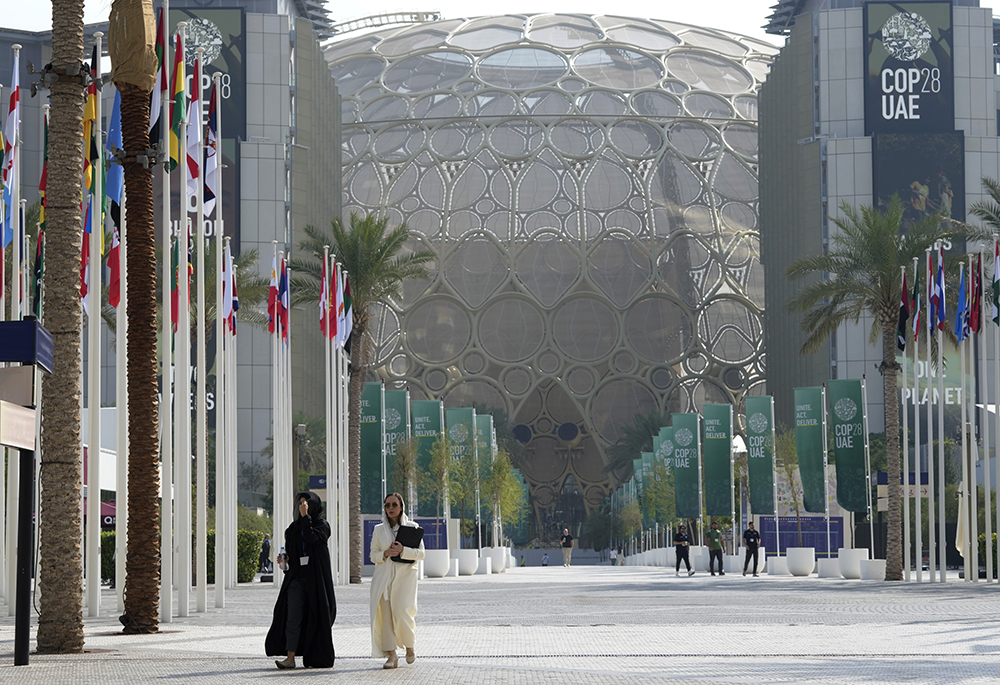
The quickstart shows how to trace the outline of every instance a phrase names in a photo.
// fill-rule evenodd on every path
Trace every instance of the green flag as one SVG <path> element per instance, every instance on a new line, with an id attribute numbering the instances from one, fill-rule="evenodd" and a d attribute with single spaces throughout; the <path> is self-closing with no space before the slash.
<path id="1" fill-rule="evenodd" d="M 380 514 L 382 510 L 382 494 L 385 457 L 384 387 L 382 383 L 365 383 L 361 396 L 360 429 L 360 474 L 361 514 Z"/>
<path id="2" fill-rule="evenodd" d="M 408 488 L 406 482 L 396 482 L 395 478 L 396 450 L 398 442 L 405 440 L 410 437 L 409 394 L 408 390 L 386 390 L 384 394 L 385 414 L 386 466 L 386 484 L 387 492 L 396 492 L 401 493 L 408 503 Z"/>
<path id="3" fill-rule="evenodd" d="M 732 406 L 728 404 L 706 404 L 703 408 L 705 513 L 711 516 L 729 516 L 732 512 L 732 500 L 733 488 L 731 462 L 732 444 Z"/>
<path id="4" fill-rule="evenodd" d="M 444 411 L 442 402 L 438 400 L 413 400 L 410 404 L 412 435 L 417 438 L 417 466 L 418 472 L 425 472 L 430 468 L 431 452 L 434 443 L 443 432 L 444 422 Z M 436 503 L 433 498 L 427 497 L 422 503 L 419 499 L 419 490 L 418 492 L 417 513 L 422 516 L 433 516 L 437 515 Z"/>
<path id="5" fill-rule="evenodd" d="M 823 514 L 826 510 L 826 495 L 824 465 L 824 453 L 825 418 L 822 387 L 794 388 L 795 422 L 795 439 L 799 470 L 802 482 L 804 507 L 807 512 Z"/>
<path id="6" fill-rule="evenodd" d="M 746 397 L 746 414 L 747 446 L 750 505 L 754 515 L 774 515 L 774 481 L 773 458 L 774 444 L 773 421 L 773 398 L 770 396 Z"/>
<path id="7" fill-rule="evenodd" d="M 699 462 L 700 458 L 700 415 L 691 413 L 673 415 L 672 425 L 674 438 L 673 463 L 676 513 L 679 518 L 697 518 L 701 515 L 700 498 Z"/>
<path id="8" fill-rule="evenodd" d="M 862 381 L 857 379 L 831 380 L 828 385 L 828 401 L 830 405 L 830 420 L 834 441 L 834 450 L 837 478 L 837 502 L 846 510 L 854 512 L 867 512 L 866 452 L 867 436 L 865 429 L 864 404 Z"/>

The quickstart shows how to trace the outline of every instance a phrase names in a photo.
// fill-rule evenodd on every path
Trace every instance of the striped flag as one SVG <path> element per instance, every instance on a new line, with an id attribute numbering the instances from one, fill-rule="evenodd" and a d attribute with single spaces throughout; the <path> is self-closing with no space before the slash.
<path id="1" fill-rule="evenodd" d="M 954 329 L 954 333 L 957 339 L 960 344 L 965 338 L 967 334 L 965 323 L 966 307 L 967 303 L 966 286 L 966 276 L 964 268 L 964 263 L 960 268 L 960 281 L 958 295 L 958 301 L 956 311 L 956 319 Z"/>
<path id="2" fill-rule="evenodd" d="M 161 5 L 157 26 L 155 53 L 156 53 L 157 65 L 156 81 L 151 94 L 149 134 L 150 146 L 156 145 L 160 141 L 162 106 L 162 100 L 168 87 L 167 76 L 164 64 L 167 52 L 166 47 L 164 13 Z"/>
<path id="3" fill-rule="evenodd" d="M 353 310 L 351 292 L 349 279 L 349 275 L 345 272 L 344 277 L 344 308 L 345 312 L 344 319 L 344 326 L 343 343 L 345 347 L 349 346 L 353 325 Z"/>
<path id="4" fill-rule="evenodd" d="M 289 314 L 289 288 L 286 262 L 282 258 L 280 266 L 280 276 L 278 290 L 278 295 L 277 310 L 279 319 L 281 338 L 287 342 L 288 338 Z"/>
<path id="5" fill-rule="evenodd" d="M 112 164 L 108 170 L 106 182 L 106 195 L 110 204 L 110 215 L 112 222 L 112 235 L 111 248 L 108 255 L 108 267 L 110 271 L 109 292 L 109 303 L 117 309 L 121 299 L 120 233 L 121 227 L 121 205 L 124 189 L 123 167 L 119 164 Z M 108 133 L 108 149 L 113 155 L 114 149 L 122 149 L 121 110 L 121 97 L 120 92 L 116 90 L 111 120 Z"/>
<path id="6" fill-rule="evenodd" d="M 922 314 L 921 309 L 921 302 L 920 281 L 919 276 L 920 270 L 918 267 L 915 271 L 915 281 L 912 293 L 912 303 L 914 315 L 912 331 L 913 329 L 913 334 L 914 342 L 916 342 L 919 334 L 919 330 L 921 323 Z"/>
<path id="7" fill-rule="evenodd" d="M 995 240 L 995 253 L 994 268 L 992 286 L 992 319 L 995 324 L 1000 325 L 1000 240 Z"/>
<path id="8" fill-rule="evenodd" d="M 80 275 L 81 282 L 80 287 L 80 297 L 85 312 L 89 315 L 88 300 L 87 296 L 89 291 L 89 270 L 90 266 L 89 261 L 89 244 L 91 232 L 91 215 L 93 207 L 93 196 L 90 196 L 88 203 L 84 226 L 85 228 L 83 235 Z"/>
<path id="9" fill-rule="evenodd" d="M 982 326 L 982 318 L 981 314 L 982 306 L 982 283 L 981 279 L 982 271 L 982 257 L 980 253 L 977 257 L 972 278 L 969 317 L 969 328 L 972 333 L 979 333 Z"/>
<path id="10" fill-rule="evenodd" d="M 270 333 L 274 333 L 277 319 L 278 281 L 277 253 L 275 248 L 272 260 L 272 265 L 271 276 L 268 295 L 268 313 L 269 319 L 268 328 Z"/>
<path id="11" fill-rule="evenodd" d="M 20 114 L 19 89 L 19 52 L 15 52 L 8 111 L 4 133 L 2 166 L 4 217 L 3 225 L 4 229 L 3 235 L 0 241 L 0 248 L 6 247 L 13 239 L 13 222 L 12 194 L 15 182 L 15 158 L 19 153 L 19 147 L 18 143 Z"/>
<path id="12" fill-rule="evenodd" d="M 170 86 L 170 94 L 172 99 L 170 109 L 171 114 L 169 147 L 170 161 L 170 170 L 173 171 L 180 163 L 180 153 L 179 148 L 181 124 L 186 119 L 185 106 L 185 87 L 186 83 L 184 63 L 184 52 L 180 34 L 175 35 L 174 62 Z"/>
<path id="13" fill-rule="evenodd" d="M 901 351 L 905 351 L 907 334 L 907 323 L 910 315 L 909 308 L 907 283 L 905 272 L 904 272 L 902 281 L 901 298 L 897 334 L 897 346 Z"/>
<path id="14" fill-rule="evenodd" d="M 211 89 L 205 136 L 203 199 L 204 213 L 206 217 L 211 216 L 216 204 L 218 177 L 217 121 L 217 102 L 218 96 L 215 82 Z M 221 226 L 221 222 L 217 216 L 216 227 Z"/>
<path id="15" fill-rule="evenodd" d="M 36 251 L 33 272 L 33 289 L 32 312 L 37 319 L 41 319 L 41 304 L 42 282 L 44 274 L 44 238 L 46 223 L 45 213 L 46 201 L 48 154 L 48 118 L 46 114 L 44 125 L 43 166 L 39 186 L 40 203 L 39 228 L 36 243 Z M 0 268 L 0 274 L 2 274 L 2 268 Z"/>
<path id="16" fill-rule="evenodd" d="M 943 268 L 944 247 L 939 247 L 938 268 L 932 298 L 937 326 L 938 330 L 944 330 L 946 319 L 945 282 Z"/>
<path id="17" fill-rule="evenodd" d="M 329 308 L 328 303 L 328 289 L 327 282 L 328 280 L 327 269 L 329 258 L 325 254 L 324 256 L 322 267 L 320 286 L 319 311 L 321 333 L 326 337 L 328 332 Z"/>
<path id="18" fill-rule="evenodd" d="M 233 266 L 230 249 L 228 243 L 225 247 L 222 263 L 223 270 L 221 275 L 222 281 L 222 309 L 221 316 L 227 322 L 232 312 L 232 284 L 233 286 L 232 271 Z"/>
<path id="19" fill-rule="evenodd" d="M 201 91 L 200 84 L 194 84 L 190 96 L 190 106 L 188 111 L 186 149 L 186 172 L 185 176 L 188 196 L 193 197 L 197 196 L 198 186 L 201 182 L 201 157 L 200 150 L 202 139 L 201 135 L 202 131 L 201 126 L 202 117 L 201 112 Z M 195 59 L 194 68 L 194 77 L 196 80 L 200 73 L 199 60 Z"/>

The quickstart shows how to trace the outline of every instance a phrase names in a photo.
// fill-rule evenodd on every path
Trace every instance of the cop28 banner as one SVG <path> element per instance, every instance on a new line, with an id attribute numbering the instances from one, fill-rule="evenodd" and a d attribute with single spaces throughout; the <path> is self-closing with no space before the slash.
<path id="1" fill-rule="evenodd" d="M 673 414 L 673 465 L 676 514 L 678 518 L 697 518 L 701 515 L 700 506 L 699 462 L 700 456 L 700 415 L 691 413 L 685 414 Z"/>
<path id="2" fill-rule="evenodd" d="M 385 421 L 384 387 L 382 383 L 365 383 L 362 391 L 360 419 L 360 474 L 361 514 L 380 514 L 382 510 L 382 477 L 384 472 L 385 454 Z"/>
<path id="3" fill-rule="evenodd" d="M 417 465 L 418 473 L 427 471 L 430 465 L 432 447 L 434 443 L 442 433 L 444 429 L 444 414 L 443 403 L 439 400 L 413 400 L 410 404 L 412 435 L 418 440 Z M 436 503 L 432 497 L 420 502 L 418 493 L 418 500 L 415 504 L 420 515 L 428 516 L 437 514 Z"/>
<path id="4" fill-rule="evenodd" d="M 823 387 L 794 388 L 795 422 L 795 439 L 798 464 L 804 495 L 803 502 L 805 510 L 812 513 L 824 513 L 826 509 L 826 497 L 824 459 L 825 414 Z"/>
<path id="5" fill-rule="evenodd" d="M 745 403 L 749 488 L 749 496 L 752 513 L 756 515 L 774 515 L 774 476 L 773 461 L 774 445 L 773 422 L 773 398 L 769 396 L 746 397 Z"/>
<path id="6" fill-rule="evenodd" d="M 870 2 L 865 4 L 864 25 L 866 81 L 865 93 L 866 135 L 876 132 L 911 132 L 950 131 L 954 129 L 954 83 L 952 5 L 947 2 Z"/>
<path id="7" fill-rule="evenodd" d="M 831 411 L 830 422 L 834 440 L 833 444 L 837 478 L 837 501 L 845 510 L 853 512 L 867 512 L 866 453 L 867 435 L 865 429 L 863 388 L 861 379 L 845 380 L 831 380 L 828 384 L 828 399 Z"/>
<path id="8" fill-rule="evenodd" d="M 406 483 L 396 482 L 395 475 L 396 451 L 398 442 L 405 440 L 410 437 L 409 403 L 409 390 L 384 390 L 385 415 L 386 467 L 385 475 L 387 492 L 400 492 L 408 502 L 408 488 Z"/>
<path id="9" fill-rule="evenodd" d="M 731 462 L 732 444 L 732 404 L 706 404 L 703 409 L 705 512 L 711 516 L 729 516 L 732 512 L 732 500 L 733 488 Z"/>

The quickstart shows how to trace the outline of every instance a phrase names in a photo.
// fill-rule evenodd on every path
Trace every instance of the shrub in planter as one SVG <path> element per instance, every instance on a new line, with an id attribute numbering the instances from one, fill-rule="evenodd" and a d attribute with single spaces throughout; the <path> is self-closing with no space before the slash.
<path id="1" fill-rule="evenodd" d="M 116 572 L 115 557 L 116 533 L 113 531 L 101 531 L 100 551 L 101 557 L 101 580 L 110 582 L 114 585 Z"/>
<path id="2" fill-rule="evenodd" d="M 986 557 L 986 538 L 985 533 L 979 535 L 978 540 L 980 562 L 984 568 L 985 567 Z M 997 561 L 997 533 L 992 534 L 994 560 L 993 561 L 993 575 L 996 579 L 998 570 Z"/>

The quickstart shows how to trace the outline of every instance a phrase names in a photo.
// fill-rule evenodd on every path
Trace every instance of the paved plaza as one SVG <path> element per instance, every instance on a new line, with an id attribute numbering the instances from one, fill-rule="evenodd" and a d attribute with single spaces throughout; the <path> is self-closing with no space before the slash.
<path id="1" fill-rule="evenodd" d="M 113 592 L 105 592 L 101 619 L 86 619 L 86 655 L 32 656 L 29 667 L 13 667 L 14 618 L 0 617 L 0 683 L 213 683 L 251 682 L 426 683 L 693 683 L 1000 683 L 1000 587 L 955 580 L 942 585 L 785 578 L 698 575 L 676 578 L 672 570 L 636 567 L 515 568 L 506 574 L 426 580 L 420 583 L 417 662 L 387 673 L 369 656 L 368 585 L 337 588 L 339 614 L 333 630 L 337 661 L 334 669 L 279 672 L 262 651 L 276 589 L 257 583 L 227 593 L 227 608 L 175 619 L 154 636 L 122 636 Z"/>

